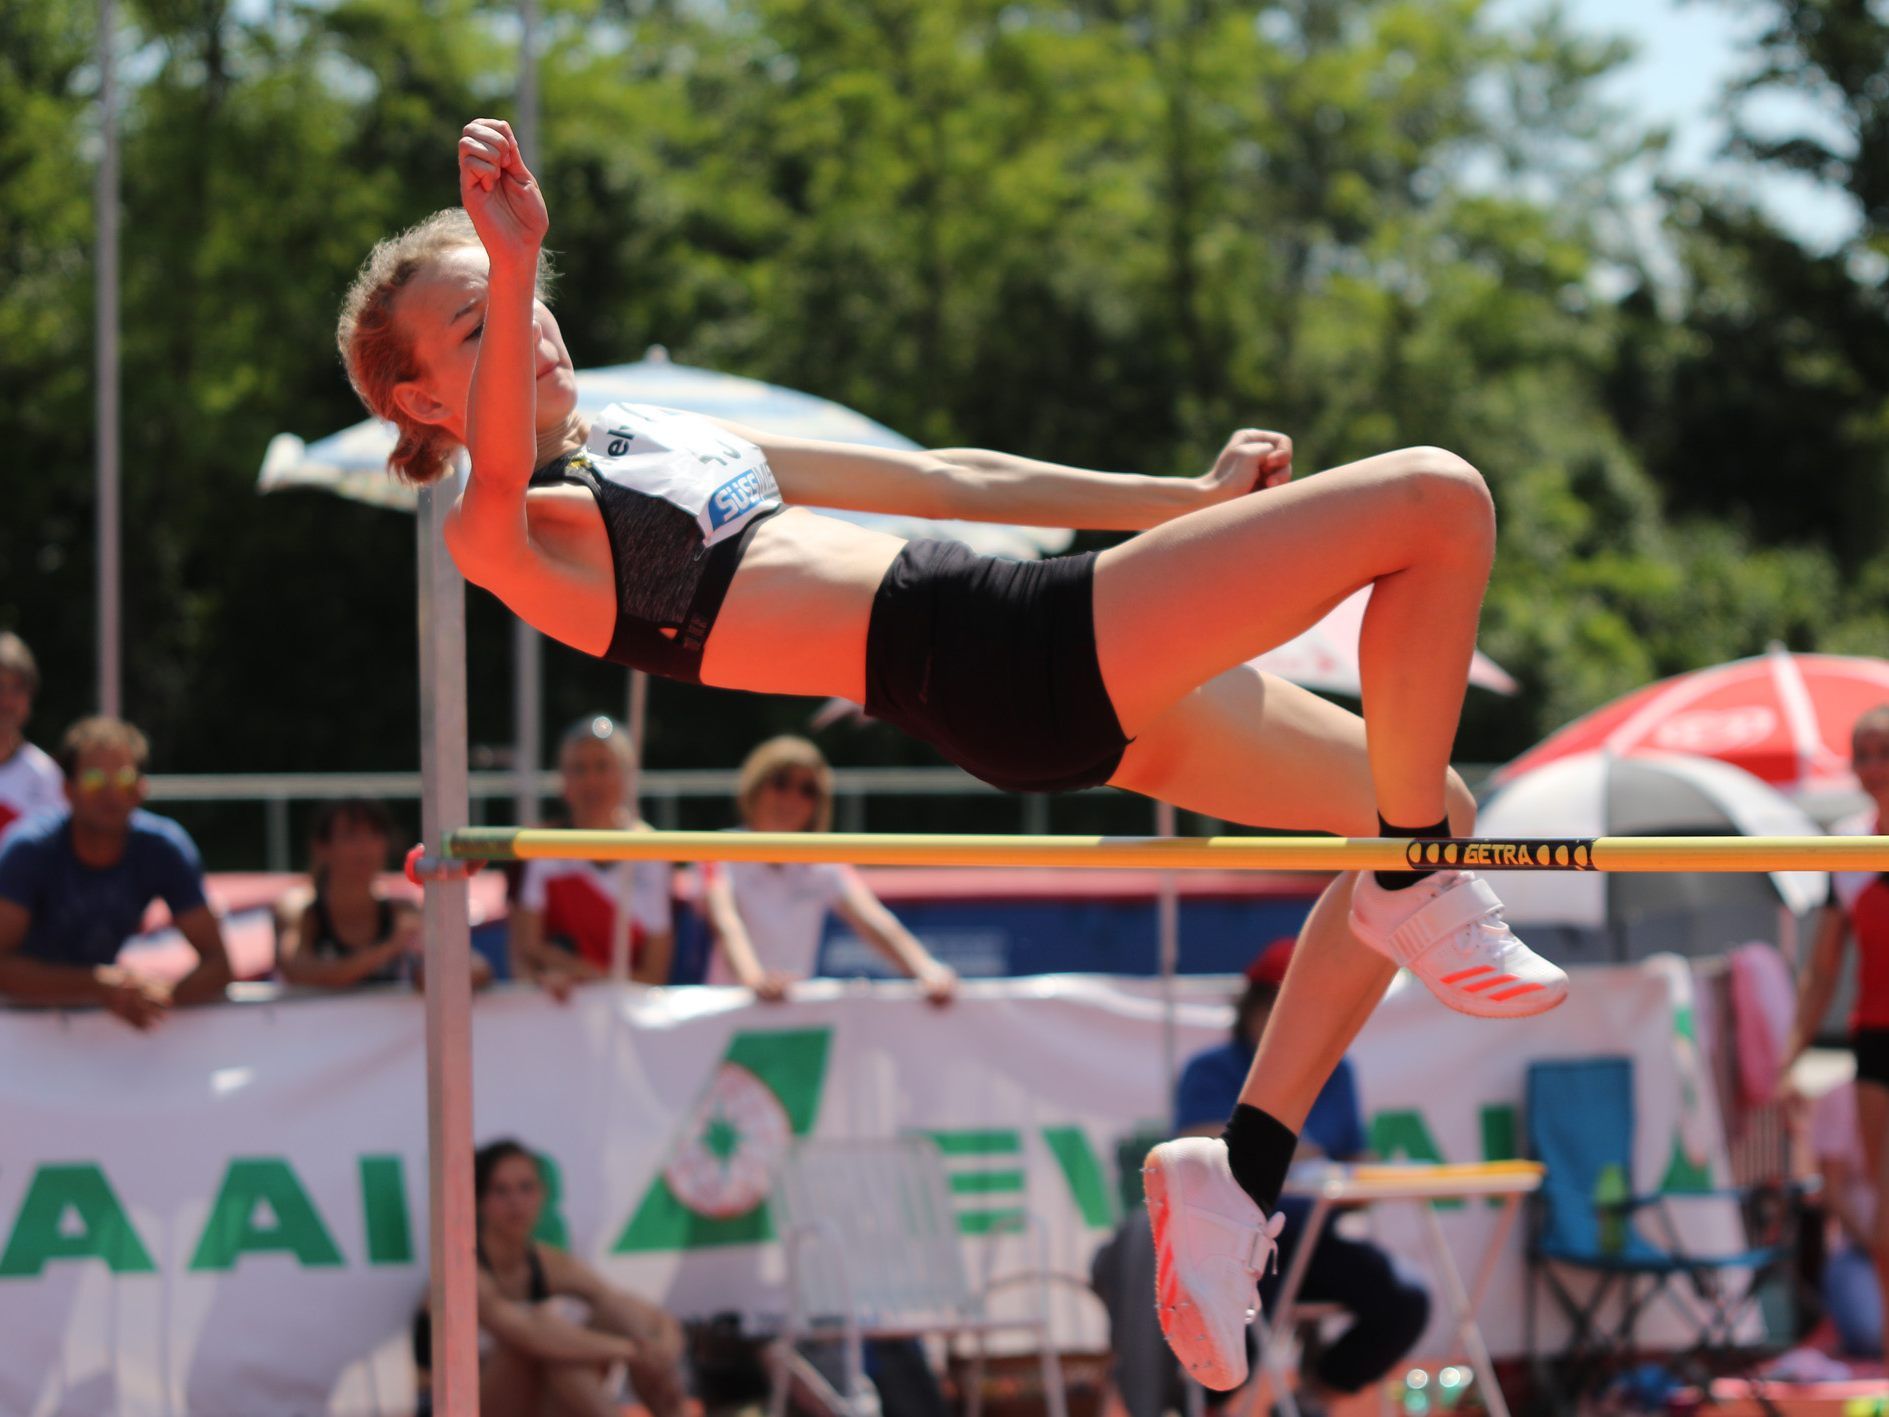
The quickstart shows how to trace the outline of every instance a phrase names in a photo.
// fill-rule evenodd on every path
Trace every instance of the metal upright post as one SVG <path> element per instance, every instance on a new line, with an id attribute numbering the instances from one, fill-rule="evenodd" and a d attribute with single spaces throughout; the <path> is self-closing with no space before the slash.
<path id="1" fill-rule="evenodd" d="M 625 730 L 628 734 L 629 750 L 624 797 L 634 821 L 640 819 L 640 787 L 649 677 L 640 670 L 632 670 L 629 675 Z M 634 876 L 629 863 L 624 863 L 617 872 L 611 967 L 611 979 L 620 983 L 629 980 L 631 969 L 631 936 L 633 925 L 629 906 L 634 894 Z"/>
<path id="2" fill-rule="evenodd" d="M 647 674 L 640 670 L 631 670 L 629 678 L 627 700 L 627 730 L 630 736 L 630 769 L 625 786 L 626 796 L 632 811 L 640 815 L 639 799 L 641 778 L 645 760 L 649 679 Z"/>
<path id="3" fill-rule="evenodd" d="M 543 661 L 541 636 L 521 618 L 512 619 L 514 718 L 514 820 L 521 825 L 534 825 L 540 820 L 538 778 L 543 731 Z M 537 6 L 534 0 L 519 0 L 520 37 L 515 134 L 524 160 L 542 181 L 543 173 L 538 171 L 536 43 Z"/>
<path id="4" fill-rule="evenodd" d="M 514 740 L 513 795 L 515 820 L 521 825 L 536 825 L 541 819 L 538 779 L 540 745 L 542 741 L 542 639 L 526 621 L 514 617 L 512 623 Z"/>
<path id="5" fill-rule="evenodd" d="M 470 944 L 468 886 L 464 879 L 428 879 L 423 910 L 429 1178 L 429 1222 L 434 1410 L 443 1417 L 477 1417 L 479 1406 L 470 1037 Z M 468 824 L 468 786 L 464 584 L 444 545 L 444 522 L 458 486 L 450 479 L 421 493 L 417 519 L 423 841 L 436 853 L 449 832 Z"/>
<path id="6" fill-rule="evenodd" d="M 103 149 L 95 189 L 96 257 L 95 270 L 96 574 L 97 700 L 99 713 L 122 716 L 119 353 L 119 134 L 115 72 L 115 0 L 99 0 L 96 53 L 100 76 L 100 106 Z"/>

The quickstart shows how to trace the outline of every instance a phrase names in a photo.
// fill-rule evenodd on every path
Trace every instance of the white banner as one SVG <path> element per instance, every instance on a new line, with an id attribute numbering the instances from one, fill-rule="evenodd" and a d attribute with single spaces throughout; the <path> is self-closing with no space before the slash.
<path id="1" fill-rule="evenodd" d="M 420 1003 L 399 994 L 182 1011 L 147 1038 L 102 1015 L 0 1015 L 0 1412 L 28 1417 L 259 1417 L 296 1413 L 396 1414 L 411 1410 L 407 1325 L 425 1287 L 425 1117 Z M 475 1001 L 478 1139 L 515 1135 L 554 1163 L 556 1234 L 618 1282 L 691 1317 L 732 1310 L 760 1323 L 779 1308 L 780 1262 L 762 1203 L 767 1164 L 794 1135 L 934 1134 L 959 1184 L 967 1246 L 1004 1213 L 1027 1208 L 1046 1222 L 1055 1269 L 1078 1276 L 1119 1218 L 1116 1148 L 1165 1117 L 1160 1005 L 1145 989 L 1077 976 L 969 983 L 953 1008 L 932 1010 L 903 986 L 814 985 L 791 1006 L 760 1006 L 729 989 L 585 990 L 563 1008 L 534 992 L 498 992 Z M 1586 971 L 1566 1008 L 1522 1026 L 1462 1021 L 1414 990 L 1395 989 L 1354 1050 L 1374 1141 L 1388 1156 L 1470 1161 L 1513 1152 L 1524 1069 L 1531 1058 L 1626 1052 L 1636 1061 L 1640 1189 L 1656 1188 L 1679 1151 L 1721 1176 L 1724 1156 L 1707 1092 L 1682 1136 L 1672 987 L 1657 970 Z M 1520 1232 L 1500 1265 L 1482 1323 L 1498 1355 L 1522 1346 Z M 1442 1220 L 1467 1275 L 1494 1215 L 1478 1202 L 1446 1211 Z M 1179 1010 L 1181 1056 L 1225 1038 L 1227 1008 L 1191 1003 Z M 1099 1310 L 1071 1290 L 1057 1318 L 1064 1341 L 1099 1341 Z M 1421 1268 L 1415 1218 L 1384 1207 L 1377 1233 Z M 1732 1239 L 1723 1206 L 1701 1241 Z"/>

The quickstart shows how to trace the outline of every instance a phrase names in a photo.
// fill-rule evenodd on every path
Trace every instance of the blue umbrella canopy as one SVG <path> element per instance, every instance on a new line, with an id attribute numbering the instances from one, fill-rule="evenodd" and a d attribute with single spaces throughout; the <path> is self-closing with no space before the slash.
<path id="1" fill-rule="evenodd" d="M 672 362 L 658 345 L 640 361 L 577 372 L 580 410 L 594 417 L 612 402 L 652 404 L 727 419 L 770 432 L 801 437 L 910 450 L 919 446 L 906 437 L 840 404 L 778 385 Z M 385 462 L 395 443 L 393 425 L 371 418 L 309 444 L 290 433 L 279 434 L 269 443 L 259 478 L 259 491 L 266 493 L 292 488 L 316 488 L 366 503 L 410 511 L 415 507 L 414 491 L 388 475 Z M 985 553 L 1029 559 L 1066 550 L 1074 535 L 1070 531 L 833 510 L 832 515 L 908 538 L 952 539 Z"/>

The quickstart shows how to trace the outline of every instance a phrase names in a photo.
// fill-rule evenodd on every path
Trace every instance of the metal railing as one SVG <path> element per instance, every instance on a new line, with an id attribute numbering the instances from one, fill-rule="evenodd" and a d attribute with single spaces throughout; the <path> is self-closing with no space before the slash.
<path id="1" fill-rule="evenodd" d="M 421 788 L 420 773 L 414 772 L 153 774 L 150 801 L 160 809 L 179 804 L 221 805 L 255 803 L 262 817 L 264 868 L 273 872 L 300 869 L 303 844 L 292 834 L 291 807 L 348 797 L 365 797 L 389 803 L 417 802 Z M 1025 835 L 1046 835 L 1065 798 L 1006 794 L 951 766 L 931 767 L 835 767 L 835 830 L 850 832 L 878 829 L 894 801 L 917 799 L 982 799 L 982 829 L 993 830 L 1012 823 Z M 637 781 L 642 813 L 654 825 L 667 831 L 684 827 L 686 808 L 726 805 L 731 813 L 739 775 L 734 768 L 644 770 Z M 509 770 L 488 770 L 470 774 L 471 818 L 473 824 L 510 823 L 518 780 Z M 1145 807 L 1135 799 L 1096 788 L 1078 798 L 1116 797 L 1120 805 L 1107 814 L 1118 830 L 1146 830 Z M 542 800 L 555 801 L 561 789 L 557 772 L 540 772 L 537 785 Z M 1473 789 L 1492 769 L 1491 765 L 1457 765 Z M 1191 833 L 1219 834 L 1226 824 L 1206 817 L 1190 821 Z"/>
<path id="2" fill-rule="evenodd" d="M 415 772 L 155 774 L 150 778 L 150 800 L 154 805 L 256 803 L 262 813 L 265 868 L 272 871 L 297 870 L 301 852 L 291 832 L 291 805 L 362 796 L 390 803 L 418 801 L 421 789 L 420 773 Z M 874 799 L 1009 796 L 952 767 L 835 768 L 835 825 L 843 831 L 866 831 Z M 664 830 L 681 827 L 684 803 L 732 803 L 739 775 L 732 769 L 643 770 L 637 784 L 643 815 Z M 511 771 L 483 771 L 469 776 L 473 822 L 508 821 L 517 781 Z M 1012 798 L 1019 829 L 1032 835 L 1049 831 L 1049 799 L 1033 795 Z M 560 792 L 559 774 L 549 769 L 539 774 L 538 791 L 542 799 L 554 800 Z M 488 810 L 491 803 L 500 804 L 496 818 Z"/>

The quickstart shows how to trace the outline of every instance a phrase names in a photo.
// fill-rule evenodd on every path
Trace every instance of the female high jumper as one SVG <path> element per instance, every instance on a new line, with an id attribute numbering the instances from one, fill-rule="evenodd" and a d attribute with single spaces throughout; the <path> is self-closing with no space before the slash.
<path id="1" fill-rule="evenodd" d="M 445 525 L 458 567 L 537 629 L 587 653 L 678 680 L 767 693 L 851 698 L 991 784 L 1014 791 L 1068 791 L 1104 783 L 1245 824 L 1418 839 L 1471 830 L 1474 802 L 1448 765 L 1496 538 L 1492 502 L 1480 474 L 1460 457 L 1431 447 L 1397 450 L 1291 482 L 1292 441 L 1278 432 L 1239 430 L 1203 476 L 1110 475 L 981 450 L 893 451 L 780 436 L 663 408 L 614 404 L 594 423 L 579 414 L 572 364 L 541 289 L 546 204 L 505 122 L 482 118 L 465 126 L 457 150 L 462 203 L 374 247 L 346 298 L 338 338 L 351 383 L 368 408 L 401 430 L 390 469 L 412 483 L 434 482 L 463 447 L 471 473 Z M 1401 964 L 1452 1009 L 1494 1019 L 1539 1014 L 1564 1000 L 1567 977 L 1509 932 L 1490 886 L 1467 871 L 1346 873 L 1327 888 L 1308 918 L 1276 1012 L 1224 1137 L 1165 1142 L 1146 1162 L 1163 1328 L 1181 1361 L 1208 1387 L 1235 1388 L 1245 1377 L 1244 1324 L 1280 1223 L 1275 1212 L 1299 1127 L 1319 1089 Z M 808 510 L 819 507 L 1138 533 L 1102 553 L 1011 563 L 941 541 L 907 541 Z M 1361 635 L 1363 718 L 1246 665 L 1364 586 L 1374 586 Z"/>

